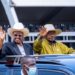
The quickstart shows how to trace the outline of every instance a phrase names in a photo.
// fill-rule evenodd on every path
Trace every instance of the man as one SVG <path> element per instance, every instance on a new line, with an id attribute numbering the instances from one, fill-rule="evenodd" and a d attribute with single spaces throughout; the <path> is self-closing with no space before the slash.
<path id="1" fill-rule="evenodd" d="M 21 75 L 37 75 L 38 74 L 36 65 L 36 61 L 34 57 L 27 56 L 23 56 L 25 57 L 22 57 L 20 61 L 21 61 L 22 68 L 21 73 Z"/>
<path id="2" fill-rule="evenodd" d="M 12 39 L 12 41 L 10 42 L 4 43 L 3 45 L 3 43 L 5 36 L 5 31 L 1 29 L 0 32 L 1 32 L 0 41 L 0 55 L 32 55 L 33 53 L 32 48 L 29 44 L 23 43 L 25 37 L 29 34 L 29 30 L 26 28 L 23 27 L 25 26 L 21 23 L 15 23 L 13 27 L 9 28 L 8 29 L 8 34 Z"/>
<path id="3" fill-rule="evenodd" d="M 67 47 L 67 46 L 60 42 L 55 41 L 56 34 L 57 35 L 61 33 L 61 30 L 59 29 L 55 29 L 53 25 L 51 24 L 46 24 L 45 26 L 40 28 L 39 36 L 38 37 L 34 42 L 34 49 L 35 53 L 42 54 L 65 54 L 74 53 L 75 51 L 75 50 L 72 49 Z"/>

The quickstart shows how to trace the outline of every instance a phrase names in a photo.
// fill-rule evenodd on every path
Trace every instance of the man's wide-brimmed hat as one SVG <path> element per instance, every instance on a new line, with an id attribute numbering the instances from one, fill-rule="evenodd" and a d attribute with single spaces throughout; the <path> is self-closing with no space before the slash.
<path id="1" fill-rule="evenodd" d="M 14 27 L 8 28 L 8 35 L 12 37 L 13 33 L 13 32 L 18 31 L 22 32 L 24 36 L 24 37 L 28 36 L 29 32 L 29 29 L 24 27 L 25 26 L 21 23 L 20 22 L 16 23 L 12 26 Z"/>
<path id="2" fill-rule="evenodd" d="M 47 29 L 46 30 L 45 34 L 46 34 L 51 31 L 55 31 L 56 35 L 60 34 L 62 32 L 61 29 L 54 29 L 56 28 L 52 25 L 54 24 L 47 24 L 43 26 Z"/>

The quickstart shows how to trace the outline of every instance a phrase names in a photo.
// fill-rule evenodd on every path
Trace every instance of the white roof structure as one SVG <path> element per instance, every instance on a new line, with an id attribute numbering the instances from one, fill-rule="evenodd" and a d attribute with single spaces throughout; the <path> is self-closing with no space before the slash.
<path id="1" fill-rule="evenodd" d="M 24 6 L 75 6 L 75 0 L 12 0 L 15 4 L 15 6 L 21 6 L 19 7 Z"/>

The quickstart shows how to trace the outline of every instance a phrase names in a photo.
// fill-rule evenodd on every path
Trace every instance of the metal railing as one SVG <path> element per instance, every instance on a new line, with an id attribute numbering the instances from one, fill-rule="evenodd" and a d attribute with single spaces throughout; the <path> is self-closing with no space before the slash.
<path id="1" fill-rule="evenodd" d="M 56 40 L 62 42 L 75 42 L 75 32 L 62 32 L 61 34 L 57 35 L 57 36 Z M 33 32 L 29 34 L 27 38 L 29 39 L 27 40 L 26 40 L 23 42 L 29 43 L 33 43 L 37 36 L 38 36 L 38 32 Z M 59 39 L 58 40 L 58 38 L 59 38 Z"/>
<path id="2" fill-rule="evenodd" d="M 61 34 L 57 35 L 56 40 L 62 42 L 74 43 L 75 41 L 75 32 L 62 32 Z M 30 32 L 28 36 L 29 37 L 26 37 L 24 42 L 27 43 L 33 43 L 34 41 L 37 37 L 39 33 L 37 32 Z M 5 41 L 6 42 L 9 40 L 8 35 L 7 33 Z M 26 40 L 26 38 L 27 38 L 27 39 Z"/>

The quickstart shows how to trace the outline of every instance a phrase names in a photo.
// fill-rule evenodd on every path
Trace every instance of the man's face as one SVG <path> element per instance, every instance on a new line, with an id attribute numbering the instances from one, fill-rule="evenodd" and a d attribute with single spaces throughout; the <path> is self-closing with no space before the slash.
<path id="1" fill-rule="evenodd" d="M 46 35 L 46 39 L 50 41 L 54 40 L 54 39 L 56 36 L 56 32 L 54 31 L 49 31 Z"/>
<path id="2" fill-rule="evenodd" d="M 23 68 L 23 73 L 24 73 L 24 75 L 30 75 L 30 74 L 28 74 L 30 70 L 30 68 L 36 68 L 36 62 L 34 58 L 28 58 L 28 59 L 27 58 L 25 64 L 22 65 L 22 68 Z M 33 75 L 31 74 L 31 75 Z M 32 73 L 32 72 L 31 72 Z"/>
<path id="3" fill-rule="evenodd" d="M 37 64 L 36 63 L 35 59 L 31 58 L 29 58 L 25 61 L 27 62 L 23 65 L 28 69 L 29 67 L 33 67 Z"/>
<path id="4" fill-rule="evenodd" d="M 18 44 L 19 44 L 23 42 L 23 33 L 19 31 L 15 31 L 14 33 L 13 31 L 13 39 L 17 45 Z"/>

